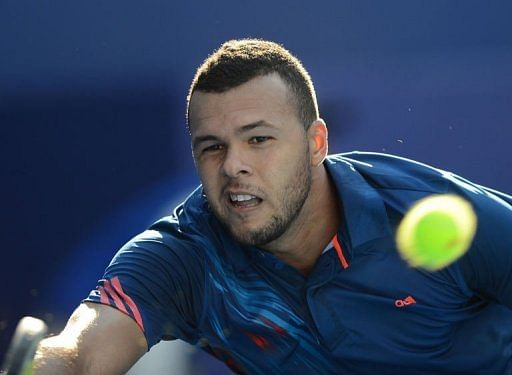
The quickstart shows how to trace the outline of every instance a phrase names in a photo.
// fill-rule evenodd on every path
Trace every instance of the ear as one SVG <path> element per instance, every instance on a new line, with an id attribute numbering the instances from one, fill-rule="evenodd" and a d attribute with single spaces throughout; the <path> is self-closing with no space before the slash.
<path id="1" fill-rule="evenodd" d="M 327 155 L 328 151 L 328 132 L 327 127 L 325 123 L 322 119 L 317 119 L 312 123 L 307 131 L 307 133 L 311 158 L 311 164 L 314 166 L 319 166 L 324 160 Z"/>

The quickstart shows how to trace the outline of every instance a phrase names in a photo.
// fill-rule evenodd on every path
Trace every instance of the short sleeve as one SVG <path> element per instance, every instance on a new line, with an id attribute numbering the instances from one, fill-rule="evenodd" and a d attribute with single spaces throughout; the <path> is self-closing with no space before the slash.
<path id="1" fill-rule="evenodd" d="M 477 231 L 473 245 L 466 255 L 460 261 L 461 268 L 467 284 L 474 291 L 483 298 L 495 301 L 512 309 L 512 197 L 501 193 L 484 190 L 473 202 L 478 219 Z"/>
<path id="2" fill-rule="evenodd" d="M 177 237 L 165 232 L 154 230 L 148 230 L 131 240 L 118 251 L 105 271 L 103 278 L 98 282 L 97 286 L 84 301 L 109 305 L 132 317 L 144 333 L 150 348 L 161 340 L 178 338 L 191 343 L 198 341 L 196 325 L 202 310 L 204 286 L 204 258 L 196 246 L 189 240 Z"/>

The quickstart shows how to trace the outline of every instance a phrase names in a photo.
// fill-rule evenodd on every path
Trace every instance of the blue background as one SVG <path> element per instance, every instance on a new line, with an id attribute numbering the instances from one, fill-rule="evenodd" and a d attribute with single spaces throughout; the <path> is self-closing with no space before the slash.
<path id="1" fill-rule="evenodd" d="M 48 321 L 53 332 L 61 329 L 69 314 L 94 285 L 114 253 L 124 242 L 166 213 L 197 184 L 184 120 L 186 92 L 196 68 L 211 51 L 229 38 L 258 37 L 279 41 L 301 58 L 316 83 L 320 111 L 330 128 L 331 153 L 355 150 L 382 151 L 412 158 L 461 174 L 473 181 L 512 193 L 511 153 L 509 144 L 512 137 L 512 1 L 314 1 L 188 1 L 47 1 L 5 0 L 0 3 L 0 127 L 1 185 L 0 357 L 19 317 L 32 314 Z"/>

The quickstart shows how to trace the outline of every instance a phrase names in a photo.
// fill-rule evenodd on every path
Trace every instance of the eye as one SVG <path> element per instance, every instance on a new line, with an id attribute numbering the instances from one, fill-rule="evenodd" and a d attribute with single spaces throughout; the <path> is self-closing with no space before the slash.
<path id="1" fill-rule="evenodd" d="M 219 151 L 224 149 L 224 145 L 220 144 L 213 144 L 213 145 L 206 147 L 202 150 L 202 153 L 206 153 Z"/>
<path id="2" fill-rule="evenodd" d="M 271 137 L 267 136 L 256 136 L 249 139 L 249 144 L 258 144 L 263 143 L 271 139 Z"/>

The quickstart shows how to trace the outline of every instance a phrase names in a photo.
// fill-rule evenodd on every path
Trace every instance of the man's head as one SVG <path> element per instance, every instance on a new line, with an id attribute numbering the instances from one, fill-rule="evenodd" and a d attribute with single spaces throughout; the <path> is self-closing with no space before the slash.
<path id="1" fill-rule="evenodd" d="M 273 73 L 277 73 L 287 85 L 290 91 L 290 99 L 296 107 L 298 117 L 306 129 L 319 117 L 316 95 L 311 78 L 298 59 L 282 46 L 273 42 L 255 39 L 244 39 L 240 40 L 232 40 L 225 43 L 204 61 L 198 69 L 190 87 L 187 106 L 187 119 L 190 115 L 190 99 L 195 91 L 214 93 L 221 93 L 241 85 L 256 77 Z"/>
<path id="2" fill-rule="evenodd" d="M 312 84 L 309 77 L 296 58 L 275 43 L 251 40 L 227 42 L 200 67 L 190 90 L 188 116 L 194 158 L 206 196 L 215 215 L 239 242 L 261 246 L 281 238 L 298 219 L 308 199 L 314 178 L 314 168 L 320 166 L 327 151 L 327 134 L 325 124 L 318 117 Z M 303 99 L 312 106 L 307 110 L 302 110 Z M 302 98 L 302 92 L 307 92 L 308 100 Z M 294 77 L 292 83 L 288 77 Z"/>

